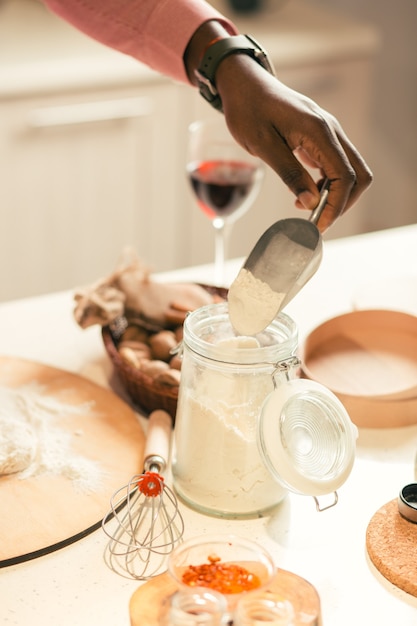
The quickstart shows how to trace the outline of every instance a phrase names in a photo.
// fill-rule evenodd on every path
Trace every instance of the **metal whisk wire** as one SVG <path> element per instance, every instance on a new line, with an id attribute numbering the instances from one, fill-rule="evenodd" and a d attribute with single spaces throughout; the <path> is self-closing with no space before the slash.
<path id="1" fill-rule="evenodd" d="M 106 547 L 104 558 L 109 567 L 120 575 L 139 580 L 146 580 L 164 571 L 166 558 L 183 536 L 184 524 L 174 492 L 167 486 L 161 473 L 165 469 L 169 446 L 169 439 L 172 423 L 171 417 L 163 411 L 156 411 L 150 416 L 143 474 L 135 474 L 127 484 L 114 493 L 110 502 L 110 509 L 104 518 L 102 524 L 103 530 L 110 539 Z"/>

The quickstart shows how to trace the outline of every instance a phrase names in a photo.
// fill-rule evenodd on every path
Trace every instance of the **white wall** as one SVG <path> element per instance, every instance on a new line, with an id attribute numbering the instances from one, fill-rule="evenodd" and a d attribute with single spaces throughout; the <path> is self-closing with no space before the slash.
<path id="1" fill-rule="evenodd" d="M 375 80 L 371 110 L 369 152 L 365 155 L 374 173 L 374 183 L 368 192 L 373 209 L 367 226 L 370 230 L 417 222 L 417 164 L 416 153 L 417 131 L 417 0 L 411 0 L 313 0 L 317 5 L 333 11 L 337 10 L 352 18 L 366 21 L 376 26 L 381 33 L 382 45 L 376 59 Z"/>

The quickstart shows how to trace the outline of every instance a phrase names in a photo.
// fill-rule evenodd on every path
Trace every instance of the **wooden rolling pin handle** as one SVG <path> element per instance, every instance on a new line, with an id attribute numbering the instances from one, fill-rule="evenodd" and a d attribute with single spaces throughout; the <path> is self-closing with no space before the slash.
<path id="1" fill-rule="evenodd" d="M 150 414 L 149 418 L 147 438 L 145 448 L 145 452 L 144 467 L 145 471 L 157 471 L 161 473 L 165 470 L 169 456 L 172 425 L 172 418 L 166 411 L 160 410 L 155 410 Z"/>

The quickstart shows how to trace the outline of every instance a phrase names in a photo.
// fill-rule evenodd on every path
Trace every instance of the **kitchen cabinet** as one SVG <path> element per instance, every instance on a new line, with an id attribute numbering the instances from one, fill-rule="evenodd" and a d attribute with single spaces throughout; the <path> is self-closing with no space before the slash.
<path id="1" fill-rule="evenodd" d="M 124 246 L 131 245 L 152 270 L 161 271 L 213 261 L 214 237 L 209 220 L 198 211 L 184 171 L 188 125 L 196 118 L 220 115 L 206 104 L 196 91 L 160 76 L 135 61 L 90 40 L 30 0 L 7 1 L 0 22 L 0 164 L 1 170 L 0 205 L 3 227 L 0 231 L 1 301 L 89 284 L 112 271 Z M 341 119 L 347 132 L 365 154 L 372 61 L 377 39 L 369 29 L 313 10 L 308 4 L 295 0 L 281 8 L 279 3 L 249 22 L 235 17 L 242 32 L 251 32 L 268 49 L 281 81 L 310 96 Z M 267 170 L 262 190 L 253 208 L 234 225 L 228 243 L 228 256 L 245 256 L 261 233 L 275 220 L 296 213 L 292 196 L 272 170 Z M 362 232 L 367 207 L 364 203 L 334 225 L 328 235 L 334 237 Z"/>
<path id="2" fill-rule="evenodd" d="M 178 238 L 177 230 L 180 225 L 175 205 L 177 178 L 175 170 L 175 147 L 179 141 L 179 128 L 164 114 L 167 100 L 173 117 L 179 117 L 181 90 L 165 82 L 137 88 L 87 92 L 77 92 L 0 101 L 0 162 L 2 166 L 2 183 L 0 187 L 0 203 L 4 227 L 0 230 L 1 298 L 11 298 L 70 287 L 93 280 L 112 270 L 124 245 L 132 245 L 149 264 L 158 266 L 162 250 L 165 268 L 177 264 L 176 248 L 173 244 Z"/>

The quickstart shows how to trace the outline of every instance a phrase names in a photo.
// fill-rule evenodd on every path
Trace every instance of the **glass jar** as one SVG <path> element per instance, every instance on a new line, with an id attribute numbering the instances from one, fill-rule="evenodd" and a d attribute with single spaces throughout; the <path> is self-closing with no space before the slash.
<path id="1" fill-rule="evenodd" d="M 289 490 L 314 497 L 319 511 L 318 496 L 334 492 L 333 506 L 337 501 L 336 489 L 345 481 L 353 466 L 357 432 L 341 402 L 326 388 L 313 381 L 297 379 L 296 374 L 300 363 L 297 357 L 298 333 L 294 321 L 282 312 L 266 329 L 254 337 L 237 336 L 229 320 L 227 302 L 203 307 L 189 314 L 184 322 L 182 367 L 174 436 L 173 473 L 174 487 L 180 498 L 192 508 L 204 513 L 227 518 L 240 518 L 260 516 L 278 504 Z"/>
<path id="2" fill-rule="evenodd" d="M 295 612 L 291 603 L 281 596 L 270 591 L 264 591 L 262 592 L 253 592 L 242 597 L 237 604 L 233 618 L 233 626 L 295 626 Z"/>
<path id="3" fill-rule="evenodd" d="M 206 588 L 195 587 L 188 589 L 182 589 L 178 591 L 171 597 L 168 611 L 160 626 L 222 626 L 227 624 L 228 617 L 226 600 L 222 594 Z"/>
<path id="4" fill-rule="evenodd" d="M 180 497 L 193 508 L 205 513 L 226 517 L 256 516 L 280 503 L 287 490 L 275 480 L 263 462 L 257 447 L 257 429 L 259 414 L 264 401 L 274 388 L 273 375 L 276 363 L 292 357 L 298 348 L 298 333 L 294 322 L 283 313 L 262 333 L 255 337 L 237 337 L 229 321 L 227 303 L 205 306 L 187 316 L 184 325 L 182 370 L 175 427 L 175 450 L 173 462 L 173 476 L 175 488 Z"/>

